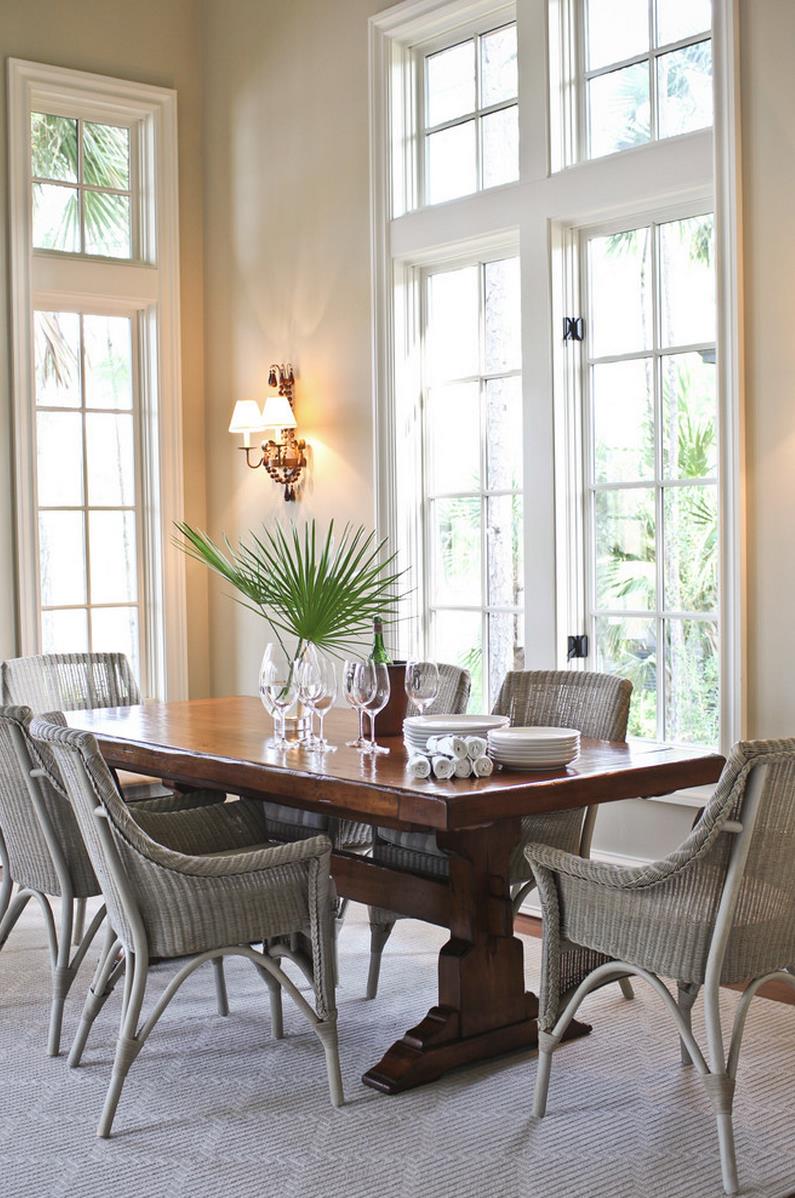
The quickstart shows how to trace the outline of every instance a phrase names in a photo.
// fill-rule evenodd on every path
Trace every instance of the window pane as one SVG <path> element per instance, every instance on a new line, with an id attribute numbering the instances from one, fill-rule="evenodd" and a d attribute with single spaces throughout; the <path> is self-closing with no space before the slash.
<path id="1" fill-rule="evenodd" d="M 586 49 L 588 69 L 592 70 L 630 58 L 649 49 L 649 17 L 647 0 L 587 0 Z"/>
<path id="2" fill-rule="evenodd" d="M 45 411 L 36 413 L 37 468 L 37 497 L 39 506 L 79 506 L 83 504 L 83 462 L 82 415 L 76 412 L 54 412 Z"/>
<path id="3" fill-rule="evenodd" d="M 500 688 L 508 671 L 524 669 L 524 618 L 522 613 L 495 612 L 488 615 L 489 682 L 488 709 L 493 706 Z"/>
<path id="4" fill-rule="evenodd" d="M 667 610 L 692 612 L 713 611 L 717 608 L 718 566 L 718 519 L 716 486 L 667 487 L 664 494 L 665 528 L 665 606 Z"/>
<path id="5" fill-rule="evenodd" d="M 469 266 L 462 269 L 437 273 L 430 276 L 428 282 L 428 373 L 433 380 L 440 381 L 475 375 L 479 370 L 479 270 L 477 266 Z"/>
<path id="6" fill-rule="evenodd" d="M 633 687 L 627 735 L 655 739 L 657 734 L 657 662 L 656 625 L 654 621 L 637 618 L 597 618 L 596 623 L 596 669 L 621 676 L 631 680 Z"/>
<path id="7" fill-rule="evenodd" d="M 31 133 L 32 175 L 36 177 L 77 182 L 77 123 L 75 119 L 31 112 Z"/>
<path id="8" fill-rule="evenodd" d="M 518 90 L 517 51 L 517 28 L 515 23 L 484 35 L 481 39 L 481 107 L 486 107 L 516 97 Z"/>
<path id="9" fill-rule="evenodd" d="M 719 739 L 720 718 L 719 701 L 719 648 L 717 624 L 709 621 L 667 620 L 666 625 L 666 688 L 665 739 L 676 742 L 716 745 Z"/>
<path id="10" fill-rule="evenodd" d="M 478 498 L 435 499 L 431 504 L 431 559 L 432 603 L 437 604 L 474 605 L 481 603 L 481 504 Z"/>
<path id="11" fill-rule="evenodd" d="M 657 60 L 659 108 L 659 137 L 668 137 L 707 127 L 713 123 L 711 41 L 704 41 L 661 56 Z"/>
<path id="12" fill-rule="evenodd" d="M 512 106 L 484 116 L 481 121 L 483 164 L 483 187 L 487 188 L 515 181 L 519 176 L 518 150 L 519 146 L 518 115 L 518 106 Z"/>
<path id="13" fill-rule="evenodd" d="M 651 379 L 651 364 L 649 360 L 633 360 L 621 362 L 598 364 L 592 368 L 593 390 L 595 477 L 597 482 L 624 482 L 639 481 L 654 477 L 654 409 Z"/>
<path id="14" fill-rule="evenodd" d="M 135 516 L 134 512 L 102 511 L 92 511 L 89 515 L 91 598 L 91 603 L 116 603 L 136 600 L 137 595 L 137 566 Z"/>
<path id="15" fill-rule="evenodd" d="M 657 18 L 657 45 L 665 45 L 711 29 L 711 0 L 657 0 L 656 8 Z"/>
<path id="16" fill-rule="evenodd" d="M 133 431 L 132 415 L 107 413 L 87 413 L 86 418 L 86 435 L 88 470 L 88 490 L 89 504 L 98 506 L 133 505 L 135 500 L 135 485 Z"/>
<path id="17" fill-rule="evenodd" d="M 426 127 L 432 127 L 474 111 L 476 104 L 475 71 L 475 44 L 472 39 L 426 58 L 427 84 L 427 108 Z"/>
<path id="18" fill-rule="evenodd" d="M 494 490 L 521 489 L 523 482 L 523 446 L 522 383 L 521 378 L 515 377 L 487 380 L 486 385 L 486 415 L 487 437 L 486 445 L 487 467 L 487 487 Z"/>
<path id="19" fill-rule="evenodd" d="M 662 224 L 659 229 L 660 247 L 661 302 L 660 308 L 661 344 L 667 346 L 693 344 L 715 341 L 715 283 L 713 267 L 713 216 L 707 215 Z"/>
<path id="20" fill-rule="evenodd" d="M 431 388 L 428 397 L 428 436 L 429 486 L 431 493 L 457 492 L 478 490 L 480 486 L 480 444 L 481 440 L 479 390 L 476 382 Z"/>
<path id="21" fill-rule="evenodd" d="M 438 661 L 456 665 L 467 669 L 471 676 L 471 686 L 469 710 L 473 712 L 483 712 L 486 708 L 483 684 L 483 668 L 482 617 L 480 612 L 439 611 L 434 614 L 431 639 L 432 643 L 431 652 Z"/>
<path id="22" fill-rule="evenodd" d="M 86 406 L 119 409 L 132 409 L 131 320 L 127 317 L 98 316 L 86 315 L 84 320 L 85 363 L 86 377 Z"/>
<path id="23" fill-rule="evenodd" d="M 509 495 L 489 498 L 487 502 L 487 574 L 488 604 L 500 606 L 521 606 L 523 602 L 523 531 L 521 497 Z"/>
<path id="24" fill-rule="evenodd" d="M 718 466 L 716 380 L 715 350 L 708 350 L 701 353 L 665 356 L 662 360 L 663 410 L 663 469 L 666 477 L 716 477 Z"/>
<path id="25" fill-rule="evenodd" d="M 79 407 L 81 403 L 80 372 L 80 317 L 75 313 L 63 313 L 36 311 L 35 316 L 35 349 L 36 403 L 42 406 L 65 407 Z"/>
<path id="26" fill-rule="evenodd" d="M 129 132 L 127 128 L 89 122 L 84 122 L 83 127 L 83 173 L 84 183 L 124 190 L 129 188 Z"/>
<path id="27" fill-rule="evenodd" d="M 648 228 L 638 228 L 592 239 L 589 244 L 591 300 L 591 327 L 593 356 L 597 357 L 638 351 L 652 348 L 652 278 L 651 241 Z"/>
<path id="28" fill-rule="evenodd" d="M 428 203 L 433 204 L 469 194 L 476 189 L 475 121 L 471 120 L 427 136 L 428 189 L 427 194 Z"/>
<path id="29" fill-rule="evenodd" d="M 649 141 L 650 133 L 649 69 L 646 61 L 591 79 L 588 84 L 589 108 L 589 144 L 591 157 L 597 157 L 633 147 Z"/>
<path id="30" fill-rule="evenodd" d="M 596 605 L 603 609 L 627 609 L 644 610 L 654 608 L 656 592 L 655 507 L 653 490 L 643 489 L 600 491 L 596 495 Z"/>
<path id="31" fill-rule="evenodd" d="M 120 652 L 125 654 L 130 660 L 134 676 L 140 677 L 140 663 L 138 621 L 138 612 L 135 607 L 93 608 L 91 612 L 92 648 L 94 652 Z"/>
<path id="32" fill-rule="evenodd" d="M 85 242 L 85 253 L 116 258 L 127 258 L 131 257 L 130 202 L 129 197 L 105 192 L 85 191 L 83 195 L 84 200 Z"/>
<path id="33" fill-rule="evenodd" d="M 54 184 L 33 183 L 33 244 L 35 248 L 56 250 L 66 252 L 80 252 L 79 202 L 77 189 Z"/>
<path id="34" fill-rule="evenodd" d="M 43 653 L 88 652 L 88 618 L 86 609 L 42 611 L 42 649 Z"/>
<path id="35" fill-rule="evenodd" d="M 74 605 L 86 602 L 84 526 L 82 513 L 50 511 L 39 513 L 39 546 L 41 601 L 43 606 Z"/>
<path id="36" fill-rule="evenodd" d="M 521 314 L 519 258 L 510 258 L 486 263 L 484 268 L 485 274 L 485 368 L 488 373 L 519 369 L 521 365 Z"/>

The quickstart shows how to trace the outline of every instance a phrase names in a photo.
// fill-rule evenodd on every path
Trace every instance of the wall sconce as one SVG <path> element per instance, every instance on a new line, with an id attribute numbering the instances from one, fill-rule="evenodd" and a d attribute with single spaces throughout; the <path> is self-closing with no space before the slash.
<path id="1" fill-rule="evenodd" d="M 267 398 L 262 412 L 255 400 L 237 401 L 229 427 L 231 433 L 242 434 L 244 439 L 241 448 L 245 454 L 247 465 L 253 469 L 264 467 L 274 482 L 284 487 L 284 501 L 295 501 L 295 490 L 306 464 L 306 441 L 296 439 L 294 431 L 297 425 L 294 413 L 294 373 L 291 365 L 273 365 L 269 370 L 268 385 L 278 389 L 278 394 Z M 258 460 L 252 459 L 251 433 L 271 428 L 281 437 L 278 441 L 271 439 L 261 442 Z"/>

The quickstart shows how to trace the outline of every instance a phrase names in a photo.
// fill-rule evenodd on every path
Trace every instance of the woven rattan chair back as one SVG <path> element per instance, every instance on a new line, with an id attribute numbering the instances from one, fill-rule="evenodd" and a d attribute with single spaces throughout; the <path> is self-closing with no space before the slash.
<path id="1" fill-rule="evenodd" d="M 135 705 L 141 702 L 141 695 L 127 657 L 120 653 L 76 653 L 72 654 L 47 654 L 6 660 L 0 665 L 1 693 L 5 703 L 28 706 L 37 714 L 53 711 L 66 711 Z"/>
<path id="2" fill-rule="evenodd" d="M 548 726 L 577 728 L 583 736 L 622 742 L 626 736 L 632 685 L 628 680 L 612 675 L 574 670 L 568 671 L 511 671 L 506 675 L 493 709 L 495 714 L 508 715 L 514 726 Z"/>

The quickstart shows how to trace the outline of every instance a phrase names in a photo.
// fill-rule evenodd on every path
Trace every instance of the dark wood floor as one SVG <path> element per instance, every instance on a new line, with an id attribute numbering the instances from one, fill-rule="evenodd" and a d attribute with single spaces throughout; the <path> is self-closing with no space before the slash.
<path id="1" fill-rule="evenodd" d="M 760 997 L 795 1005 L 795 988 L 784 983 L 772 982 L 761 988 L 758 993 Z M 515 923 L 516 931 L 522 934 L 538 937 L 542 935 L 542 924 L 539 918 L 523 914 L 517 917 Z M 744 987 L 743 983 L 735 983 L 730 988 L 741 991 Z"/>

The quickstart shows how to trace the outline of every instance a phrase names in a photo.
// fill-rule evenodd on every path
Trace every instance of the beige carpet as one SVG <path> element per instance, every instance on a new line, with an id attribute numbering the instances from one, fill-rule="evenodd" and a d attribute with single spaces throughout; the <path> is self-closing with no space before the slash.
<path id="1" fill-rule="evenodd" d="M 347 1106 L 335 1112 L 328 1103 L 320 1045 L 286 1001 L 284 1041 L 270 1039 L 267 992 L 252 968 L 243 962 L 229 963 L 230 1018 L 216 1016 L 210 966 L 189 980 L 136 1062 L 122 1098 L 112 1141 L 96 1141 L 95 1128 L 109 1072 L 118 1000 L 115 994 L 100 1017 L 80 1071 L 44 1056 L 47 964 L 42 918 L 30 908 L 0 955 L 0 1193 L 7 1198 L 261 1198 L 602 1198 L 706 1198 L 721 1195 L 717 1147 L 706 1097 L 693 1070 L 679 1068 L 677 1039 L 650 992 L 643 990 L 628 1004 L 614 987 L 593 996 L 586 1009 L 594 1034 L 562 1049 L 555 1058 L 548 1119 L 537 1125 L 528 1118 L 535 1068 L 532 1056 L 516 1056 L 465 1071 L 395 1099 L 362 1087 L 358 1077 L 434 1000 L 435 953 L 444 935 L 412 921 L 400 921 L 385 954 L 381 996 L 372 1004 L 361 999 L 367 967 L 367 933 L 363 908 L 351 908 L 341 943 L 340 1021 Z M 735 1103 L 741 1189 L 747 1195 L 781 1198 L 795 1190 L 795 1009 L 758 998 L 751 1013 Z M 65 1044 L 73 1031 L 92 963 L 82 972 L 67 1008 Z M 540 942 L 525 940 L 529 982 L 534 978 Z M 154 990 L 163 987 L 170 969 L 156 969 Z M 725 1017 L 730 1017 L 738 996 L 726 992 Z M 703 1033 L 699 1004 L 694 1015 L 697 1034 Z"/>

